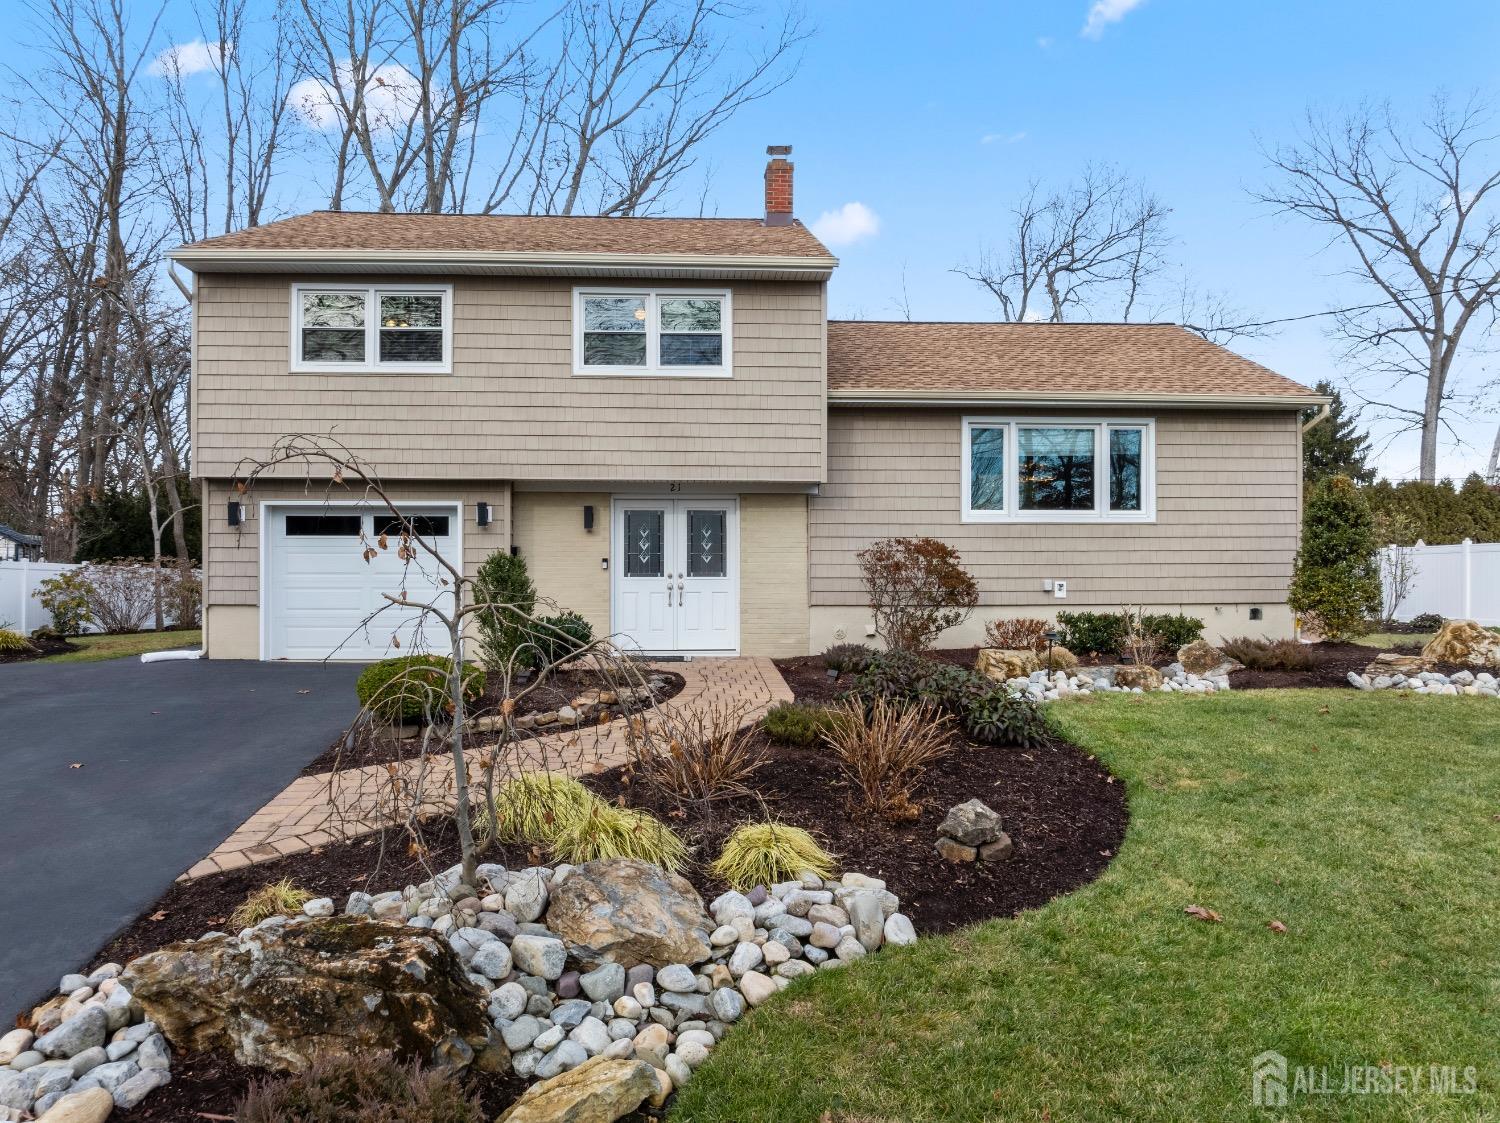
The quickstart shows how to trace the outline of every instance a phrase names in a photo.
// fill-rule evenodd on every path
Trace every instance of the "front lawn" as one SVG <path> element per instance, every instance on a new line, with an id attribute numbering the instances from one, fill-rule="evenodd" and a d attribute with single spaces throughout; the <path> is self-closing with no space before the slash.
<path id="1" fill-rule="evenodd" d="M 1054 707 L 1069 737 L 1097 754 L 1128 787 L 1132 818 L 1120 855 L 1099 881 L 1038 911 L 894 950 L 799 983 L 728 1035 L 681 1095 L 673 1120 L 745 1123 L 827 1119 L 832 1123 L 999 1120 L 1476 1119 L 1500 1112 L 1500 988 L 1500 734 L 1500 707 L 1492 700 L 1297 689 L 1211 696 L 1099 696 Z M 1374 1082 L 1410 1075 L 1396 1066 L 1438 1066 L 1475 1067 L 1478 1092 L 1470 1095 L 1295 1095 L 1279 1113 L 1251 1106 L 1251 1059 L 1267 1049 L 1285 1054 L 1291 1065 L 1327 1066 L 1329 1087 L 1338 1088 L 1347 1066 L 1370 1066 Z M 1196 904 L 1222 915 L 1222 924 L 1192 918 L 1182 910 Z"/>
<path id="2" fill-rule="evenodd" d="M 101 634 L 70 637 L 68 642 L 79 649 L 54 655 L 35 661 L 45 663 L 90 662 L 137 656 L 143 653 L 176 648 L 195 648 L 201 646 L 202 638 L 201 629 L 186 629 L 172 631 L 135 633 L 116 635 Z"/>

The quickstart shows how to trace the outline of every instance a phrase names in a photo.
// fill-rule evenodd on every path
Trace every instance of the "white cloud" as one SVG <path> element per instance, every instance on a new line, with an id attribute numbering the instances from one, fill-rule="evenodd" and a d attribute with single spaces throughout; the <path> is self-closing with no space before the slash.
<path id="1" fill-rule="evenodd" d="M 981 145 L 989 145 L 997 143 L 1014 144 L 1027 138 L 1027 131 L 1018 131 L 1013 133 L 991 133 L 983 135 L 980 139 Z"/>
<path id="2" fill-rule="evenodd" d="M 1131 12 L 1142 5 L 1146 0 L 1095 0 L 1089 10 L 1086 22 L 1080 33 L 1085 38 L 1098 39 L 1102 36 L 1107 26 L 1121 21 Z"/>
<path id="3" fill-rule="evenodd" d="M 875 212 L 861 202 L 848 202 L 836 210 L 823 212 L 812 225 L 812 232 L 822 241 L 830 246 L 847 245 L 878 234 L 880 226 L 879 219 Z"/>
<path id="4" fill-rule="evenodd" d="M 211 43 L 198 39 L 187 43 L 171 45 L 157 54 L 148 67 L 148 73 L 157 77 L 184 77 L 203 72 L 221 69 L 225 57 L 233 57 L 233 44 L 216 42 Z"/>
<path id="5" fill-rule="evenodd" d="M 412 117 L 419 100 L 419 80 L 402 65 L 393 63 L 377 67 L 367 75 L 364 95 L 365 111 L 372 126 L 378 129 L 397 128 Z M 288 92 L 288 102 L 308 127 L 322 131 L 337 127 L 341 120 L 339 92 L 343 91 L 343 101 L 352 101 L 355 83 L 352 64 L 347 60 L 339 65 L 334 79 L 306 78 L 295 83 Z"/>
<path id="6" fill-rule="evenodd" d="M 1040 49 L 1046 50 L 1052 46 L 1054 41 L 1052 37 L 1048 36 L 1038 37 L 1036 41 L 1037 45 Z"/>

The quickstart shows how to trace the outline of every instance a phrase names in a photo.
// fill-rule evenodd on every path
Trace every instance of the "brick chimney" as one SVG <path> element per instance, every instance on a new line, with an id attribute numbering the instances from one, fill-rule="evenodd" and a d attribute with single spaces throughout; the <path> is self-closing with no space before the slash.
<path id="1" fill-rule="evenodd" d="M 770 145 L 766 151 L 770 157 L 765 172 L 765 223 L 770 226 L 789 225 L 793 219 L 793 174 L 794 166 L 787 158 L 793 149 L 790 145 Z"/>

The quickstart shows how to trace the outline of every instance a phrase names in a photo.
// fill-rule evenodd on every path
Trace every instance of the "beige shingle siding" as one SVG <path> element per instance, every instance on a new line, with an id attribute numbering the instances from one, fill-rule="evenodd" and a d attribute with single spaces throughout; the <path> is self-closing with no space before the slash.
<path id="1" fill-rule="evenodd" d="M 556 278 L 459 278 L 454 281 L 453 374 L 290 374 L 290 276 L 202 276 L 198 279 L 195 469 L 206 477 L 227 477 L 242 456 L 262 455 L 277 437 L 289 431 L 334 432 L 386 472 L 424 479 L 747 480 L 814 483 L 822 476 L 824 392 L 821 283 L 744 282 L 732 284 L 734 378 L 577 377 L 572 374 L 572 283 Z"/>
<path id="2" fill-rule="evenodd" d="M 269 481 L 259 483 L 245 501 L 248 520 L 236 529 L 228 526 L 226 507 L 232 492 L 225 481 L 211 481 L 205 488 L 206 517 L 205 538 L 206 605 L 257 605 L 259 601 L 260 540 L 259 507 L 262 502 L 321 500 L 327 494 L 331 503 L 357 501 L 360 493 L 337 488 L 328 493 L 321 484 L 305 489 L 300 483 Z M 507 482 L 502 481 L 439 483 L 385 481 L 387 489 L 397 503 L 421 504 L 459 502 L 464 504 L 463 537 L 465 575 L 472 576 L 483 559 L 494 550 L 509 548 L 509 530 L 505 524 Z M 488 501 L 492 507 L 491 524 L 484 528 L 477 527 L 477 502 Z"/>
<path id="3" fill-rule="evenodd" d="M 1156 413 L 1157 520 L 1154 524 L 961 523 L 961 410 L 834 409 L 829 414 L 830 479 L 809 505 L 811 602 L 815 607 L 864 603 L 854 554 L 876 537 L 928 534 L 953 544 L 979 582 L 984 606 L 1034 605 L 1050 610 L 1124 604 L 1283 601 L 1297 544 L 1299 520 L 1299 417 L 1292 411 Z M 1044 577 L 1069 580 L 1068 600 L 1058 602 L 1040 588 Z"/>

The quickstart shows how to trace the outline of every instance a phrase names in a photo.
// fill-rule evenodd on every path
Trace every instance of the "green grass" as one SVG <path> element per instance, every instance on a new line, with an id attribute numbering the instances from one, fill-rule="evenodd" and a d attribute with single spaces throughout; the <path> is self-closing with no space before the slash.
<path id="1" fill-rule="evenodd" d="M 1377 633 L 1354 638 L 1353 642 L 1362 645 L 1377 648 L 1383 651 L 1389 651 L 1398 647 L 1423 646 L 1435 636 L 1436 632 L 1424 633 Z"/>
<path id="2" fill-rule="evenodd" d="M 69 642 L 81 649 L 46 657 L 35 661 L 41 663 L 63 663 L 99 661 L 136 656 L 148 652 L 177 648 L 201 647 L 202 637 L 200 629 L 118 635 L 90 635 L 71 637 Z"/>
<path id="3" fill-rule="evenodd" d="M 880 953 L 849 968 L 800 981 L 730 1033 L 679 1098 L 674 1121 L 891 1123 L 1047 1120 L 1492 1119 L 1500 1107 L 1500 709 L 1493 700 L 1303 690 L 1236 693 L 1208 698 L 1106 696 L 1058 705 L 1053 711 L 1069 736 L 1104 761 L 1126 784 L 1133 814 L 1126 841 L 1101 880 L 1036 912 Z M 1331 1066 L 1330 1081 L 1341 1081 L 1345 1065 L 1475 1065 L 1478 1094 L 1453 1096 L 1300 1095 L 1277 1113 L 1250 1104 L 1250 1058 L 1270 1048 L 1297 1065 Z M 1183 915 L 1190 904 L 1214 909 L 1222 924 Z"/>

